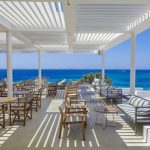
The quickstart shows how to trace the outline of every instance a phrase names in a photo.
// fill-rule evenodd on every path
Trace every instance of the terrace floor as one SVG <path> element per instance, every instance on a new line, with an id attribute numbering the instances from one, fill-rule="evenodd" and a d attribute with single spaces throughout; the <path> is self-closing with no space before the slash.
<path id="1" fill-rule="evenodd" d="M 86 131 L 86 141 L 82 141 L 82 133 L 80 125 L 74 125 L 63 131 L 63 134 L 61 139 L 58 138 L 60 115 L 58 111 L 58 106 L 62 104 L 64 92 L 60 91 L 58 95 L 54 98 L 46 97 L 42 99 L 42 107 L 36 113 L 33 109 L 33 120 L 27 120 L 25 128 L 21 123 L 17 123 L 12 126 L 8 126 L 4 129 L 0 128 L 0 149 L 3 150 L 27 150 L 27 149 L 31 150 L 35 149 L 39 150 L 44 149 L 44 150 L 51 149 L 57 150 L 60 149 L 64 150 L 69 149 L 71 150 L 76 149 L 86 149 L 86 150 L 90 149 L 113 150 L 149 150 L 148 145 L 143 141 L 142 134 L 136 136 L 132 127 L 132 123 L 127 123 L 124 115 L 120 114 L 116 115 L 115 118 L 116 124 L 116 128 L 112 127 L 106 127 L 104 130 L 100 124 L 95 124 L 95 118 L 96 114 L 92 111 L 94 106 L 100 105 L 100 103 L 90 102 L 88 105 L 90 110 L 88 114 L 88 125 Z M 104 122 L 104 115 L 98 118 L 100 122 Z M 140 134 L 143 128 L 139 127 L 139 132 Z M 109 118 L 111 121 L 111 114 Z"/>

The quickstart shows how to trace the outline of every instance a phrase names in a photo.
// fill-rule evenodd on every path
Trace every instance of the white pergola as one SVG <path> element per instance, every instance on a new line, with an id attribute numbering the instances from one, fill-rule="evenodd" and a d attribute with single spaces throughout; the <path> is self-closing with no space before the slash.
<path id="1" fill-rule="evenodd" d="M 41 79 L 41 53 L 62 53 L 66 52 L 73 53 L 97 53 L 102 55 L 102 69 L 103 81 L 105 76 L 104 61 L 104 52 L 125 40 L 131 37 L 131 56 L 130 79 L 130 84 L 131 94 L 134 94 L 135 88 L 135 61 L 136 39 L 136 35 L 150 27 L 150 0 L 8 0 L 0 0 L 0 52 L 7 52 L 7 71 L 8 93 L 9 96 L 12 96 L 12 52 L 33 52 L 38 51 L 39 80 L 40 83 Z"/>

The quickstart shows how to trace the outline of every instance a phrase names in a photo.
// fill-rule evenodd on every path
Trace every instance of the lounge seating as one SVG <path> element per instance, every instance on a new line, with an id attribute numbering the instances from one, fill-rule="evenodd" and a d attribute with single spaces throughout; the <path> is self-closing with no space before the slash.
<path id="1" fill-rule="evenodd" d="M 150 91 L 148 90 L 143 90 L 139 91 L 136 91 L 135 95 L 142 97 L 146 99 L 150 100 Z"/>
<path id="2" fill-rule="evenodd" d="M 0 104 L 0 126 L 4 128 L 5 128 L 5 117 L 4 104 Z"/>
<path id="3" fill-rule="evenodd" d="M 130 88 L 122 88 L 122 94 L 125 99 L 129 99 L 131 95 L 130 94 Z M 139 88 L 135 88 L 135 93 L 140 91 L 143 91 L 143 88 L 137 87 Z M 135 94 L 135 95 L 136 95 L 137 94 Z"/>
<path id="4" fill-rule="evenodd" d="M 127 115 L 132 122 L 135 123 L 135 129 L 136 131 L 136 127 L 137 123 L 150 123 L 150 101 L 138 96 L 134 96 L 136 95 L 132 96 L 131 96 L 129 100 L 126 104 L 118 104 L 117 106 L 123 113 Z"/>

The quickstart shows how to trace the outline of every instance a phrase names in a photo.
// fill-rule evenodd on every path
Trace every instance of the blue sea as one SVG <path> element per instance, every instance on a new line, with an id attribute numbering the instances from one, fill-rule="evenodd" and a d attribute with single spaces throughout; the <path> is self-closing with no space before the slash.
<path id="1" fill-rule="evenodd" d="M 78 80 L 86 74 L 91 73 L 101 72 L 101 70 L 78 70 L 68 69 L 62 70 L 58 69 L 56 70 L 48 69 L 50 70 L 43 69 L 42 72 L 42 77 L 47 78 L 49 82 L 57 82 L 63 79 L 66 79 L 69 83 L 69 80 Z M 113 85 L 117 87 L 129 87 L 130 77 L 130 71 L 128 70 L 106 70 L 106 75 L 111 78 L 112 78 Z M 34 79 L 38 77 L 38 70 L 34 69 L 35 70 L 27 69 L 14 69 L 13 72 L 13 80 L 14 82 L 18 82 L 30 79 Z M 137 70 L 136 73 L 136 87 L 142 87 L 145 89 L 150 89 L 150 70 Z M 0 79 L 5 79 L 6 77 L 6 70 L 2 69 L 0 69 Z"/>

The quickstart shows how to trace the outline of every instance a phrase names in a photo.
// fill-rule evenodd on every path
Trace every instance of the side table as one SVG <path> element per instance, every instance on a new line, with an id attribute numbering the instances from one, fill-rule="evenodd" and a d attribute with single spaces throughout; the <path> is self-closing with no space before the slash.
<path id="1" fill-rule="evenodd" d="M 103 128 L 107 127 L 105 126 L 110 126 L 115 127 L 116 126 L 115 123 L 114 114 L 117 114 L 118 112 L 117 108 L 113 106 L 96 106 L 93 108 L 93 112 L 94 110 L 97 114 L 96 115 L 96 122 L 97 124 L 98 114 L 105 114 L 105 119 L 106 117 L 105 124 L 103 124 Z M 108 117 L 107 119 L 108 115 L 107 117 L 108 114 L 112 114 L 113 120 L 113 125 L 108 123 Z"/>

